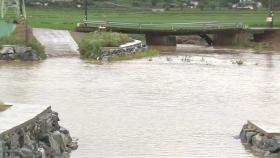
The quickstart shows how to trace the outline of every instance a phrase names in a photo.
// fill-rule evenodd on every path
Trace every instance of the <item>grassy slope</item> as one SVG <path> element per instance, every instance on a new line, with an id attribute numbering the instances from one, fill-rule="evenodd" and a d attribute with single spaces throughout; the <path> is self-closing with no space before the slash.
<path id="1" fill-rule="evenodd" d="M 260 26 L 266 26 L 265 20 L 267 13 L 265 10 L 255 11 L 236 11 L 232 10 L 224 11 L 206 11 L 194 10 L 174 11 L 170 11 L 162 13 L 154 13 L 148 10 L 144 11 L 138 10 L 125 10 L 119 11 L 121 10 L 95 9 L 89 9 L 89 20 L 104 20 L 117 21 L 128 22 L 151 23 L 173 23 L 180 22 L 207 22 L 211 21 L 222 22 L 242 22 L 251 26 L 259 27 Z M 65 29 L 74 30 L 77 23 L 82 21 L 83 17 L 83 10 L 70 8 L 69 9 L 63 8 L 64 9 L 58 8 L 28 8 L 29 19 L 29 23 L 34 27 L 52 28 L 59 29 Z M 280 27 L 280 12 L 275 12 L 275 25 Z"/>

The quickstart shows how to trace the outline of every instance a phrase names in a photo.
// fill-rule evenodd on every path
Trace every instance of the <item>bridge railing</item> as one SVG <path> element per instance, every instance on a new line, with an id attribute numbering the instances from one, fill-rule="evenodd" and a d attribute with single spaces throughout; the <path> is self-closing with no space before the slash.
<path id="1" fill-rule="evenodd" d="M 87 26 L 98 27 L 103 26 L 107 28 L 118 28 L 129 29 L 148 30 L 174 30 L 193 29 L 193 30 L 197 29 L 202 30 L 217 29 L 238 28 L 242 29 L 246 27 L 243 23 L 229 23 L 209 22 L 204 22 L 184 23 L 175 23 L 155 24 L 149 24 L 139 23 L 123 22 L 103 21 L 84 21 L 84 24 L 87 24 Z"/>

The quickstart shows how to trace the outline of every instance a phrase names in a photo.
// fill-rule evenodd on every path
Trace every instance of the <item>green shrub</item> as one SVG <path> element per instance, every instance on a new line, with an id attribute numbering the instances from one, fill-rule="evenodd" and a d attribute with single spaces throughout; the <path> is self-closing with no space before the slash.
<path id="1" fill-rule="evenodd" d="M 121 45 L 132 41 L 133 39 L 127 35 L 125 34 L 116 33 L 106 32 L 100 32 L 98 33 L 90 33 L 87 35 L 85 37 L 79 45 L 81 56 L 85 58 L 92 58 L 96 59 L 102 55 L 101 52 L 101 48 L 104 47 L 117 47 Z"/>

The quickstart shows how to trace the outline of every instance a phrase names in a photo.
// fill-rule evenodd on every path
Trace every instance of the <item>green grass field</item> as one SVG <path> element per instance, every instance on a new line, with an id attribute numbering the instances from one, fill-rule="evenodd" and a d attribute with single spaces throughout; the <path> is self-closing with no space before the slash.
<path id="1" fill-rule="evenodd" d="M 171 23 L 186 22 L 184 23 L 193 22 L 241 22 L 247 24 L 252 27 L 265 27 L 266 25 L 265 18 L 266 20 L 267 10 L 251 11 L 244 10 L 242 11 L 233 10 L 219 11 L 211 11 L 189 10 L 179 11 L 181 10 L 173 11 L 169 11 L 161 13 L 154 13 L 149 10 L 119 10 L 97 9 L 89 9 L 89 20 L 102 20 L 113 21 L 126 22 L 149 23 Z M 70 8 L 69 9 L 63 8 L 27 8 L 28 20 L 32 27 L 50 28 L 59 29 L 65 29 L 74 30 L 78 22 L 82 22 L 84 16 L 84 12 L 82 9 Z M 280 26 L 280 12 L 275 12 L 275 26 Z"/>

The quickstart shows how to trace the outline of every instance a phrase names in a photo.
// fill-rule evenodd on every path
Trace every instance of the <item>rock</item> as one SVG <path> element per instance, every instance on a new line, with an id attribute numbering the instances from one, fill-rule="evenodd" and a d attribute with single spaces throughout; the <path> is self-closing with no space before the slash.
<path id="1" fill-rule="evenodd" d="M 4 149 L 3 151 L 4 147 L 4 141 L 0 140 L 0 155 L 5 155 L 4 154 Z M 1 157 L 2 156 L 0 156 L 0 157 Z"/>
<path id="2" fill-rule="evenodd" d="M 252 139 L 252 145 L 258 147 L 260 147 L 263 143 L 263 141 L 264 137 L 259 134 L 255 135 Z"/>
<path id="3" fill-rule="evenodd" d="M 14 48 L 9 46 L 3 46 L 2 51 L 1 49 L 0 59 L 3 60 L 15 60 L 16 58 L 16 54 L 14 52 Z"/>
<path id="4" fill-rule="evenodd" d="M 261 148 L 265 151 L 269 151 L 271 153 L 276 153 L 280 151 L 280 144 L 278 144 L 278 142 L 274 139 L 264 139 L 263 144 L 263 146 Z"/>
<path id="5" fill-rule="evenodd" d="M 19 59 L 17 60 L 31 61 L 35 61 L 40 60 L 40 58 L 37 54 L 37 52 L 28 47 L 9 46 L 8 46 L 3 46 L 3 47 L 0 54 L 0 60 L 14 60 Z"/>
<path id="6" fill-rule="evenodd" d="M 19 47 L 15 47 L 14 52 L 19 55 L 23 55 L 27 50 L 30 50 L 30 48 L 25 47 L 21 47 L 17 46 Z"/>
<path id="7" fill-rule="evenodd" d="M 20 54 L 20 60 L 29 61 L 36 61 L 40 60 L 40 58 L 34 50 L 29 50 L 25 51 L 21 56 Z"/>
<path id="8" fill-rule="evenodd" d="M 23 158 L 31 158 L 33 155 L 33 151 L 31 149 L 25 148 L 21 148 L 21 155 L 19 155 Z"/>
<path id="9" fill-rule="evenodd" d="M 257 132 L 251 131 L 247 132 L 246 133 L 246 139 L 247 143 L 246 141 L 247 144 L 252 144 L 252 140 L 253 136 L 254 136 L 258 133 Z"/>
<path id="10" fill-rule="evenodd" d="M 240 133 L 240 138 L 242 143 L 250 147 L 251 147 L 252 150 L 266 155 L 279 154 L 280 156 L 280 137 L 274 136 L 267 136 L 261 131 L 257 129 L 253 126 L 249 124 L 245 124 L 247 125 L 244 125 Z"/>

